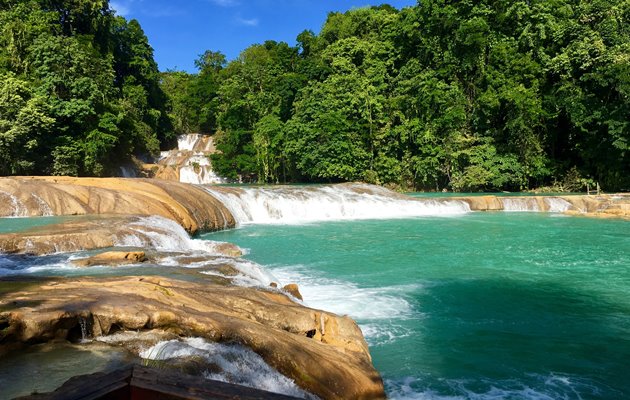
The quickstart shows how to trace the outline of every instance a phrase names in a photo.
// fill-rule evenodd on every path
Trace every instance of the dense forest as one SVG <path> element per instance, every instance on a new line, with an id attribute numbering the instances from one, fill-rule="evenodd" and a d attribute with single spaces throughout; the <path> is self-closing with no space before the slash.
<path id="1" fill-rule="evenodd" d="M 0 175 L 17 174 L 45 174 L 103 176 L 116 173 L 120 164 L 130 159 L 132 154 L 150 154 L 159 152 L 160 143 L 172 142 L 174 133 L 166 111 L 167 98 L 160 87 L 160 75 L 147 39 L 138 22 L 115 16 L 106 0 L 0 0 Z"/>
<path id="2" fill-rule="evenodd" d="M 195 132 L 213 134 L 221 152 L 212 157 L 213 166 L 221 175 L 245 181 L 266 183 L 363 181 L 408 189 L 441 190 L 522 190 L 552 185 L 571 191 L 586 183 L 598 182 L 607 190 L 630 189 L 630 0 L 470 1 L 422 0 L 416 6 L 398 10 L 386 5 L 329 14 L 319 34 L 307 30 L 298 35 L 296 47 L 272 41 L 247 47 L 236 60 L 228 61 L 219 51 L 207 51 L 195 62 L 199 72 L 170 71 L 159 74 L 147 40 L 138 23 L 113 15 L 106 1 L 84 0 L 0 1 L 0 174 L 36 173 L 106 175 L 131 155 L 150 155 L 172 144 L 175 134 Z"/>

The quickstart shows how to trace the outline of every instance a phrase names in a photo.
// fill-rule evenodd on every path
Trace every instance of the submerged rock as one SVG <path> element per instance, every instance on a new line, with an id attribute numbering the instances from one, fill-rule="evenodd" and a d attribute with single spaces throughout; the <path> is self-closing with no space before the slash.
<path id="1" fill-rule="evenodd" d="M 372 365 L 367 345 L 358 326 L 352 319 L 305 307 L 295 303 L 283 294 L 239 287 L 214 285 L 210 281 L 190 282 L 159 277 L 116 277 L 96 279 L 89 278 L 48 280 L 17 287 L 16 291 L 0 299 L 0 353 L 17 343 L 26 344 L 47 342 L 56 339 L 67 339 L 107 335 L 123 330 L 159 330 L 186 337 L 202 337 L 211 341 L 240 344 L 250 348 L 281 373 L 294 380 L 302 388 L 324 399 L 368 399 L 385 397 L 381 378 Z"/>

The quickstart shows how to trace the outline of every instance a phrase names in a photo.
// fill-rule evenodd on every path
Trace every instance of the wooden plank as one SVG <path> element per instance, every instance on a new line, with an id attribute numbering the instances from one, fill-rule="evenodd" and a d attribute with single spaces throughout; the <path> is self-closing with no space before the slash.
<path id="1" fill-rule="evenodd" d="M 107 373 L 99 373 L 73 377 L 52 393 L 33 395 L 19 398 L 19 400 L 124 400 L 128 399 L 137 400 L 224 400 L 228 399 L 239 400 L 295 400 L 295 397 L 288 396 L 218 381 L 209 380 L 202 377 L 188 375 L 176 371 L 155 369 L 137 365 Z"/>
<path id="2" fill-rule="evenodd" d="M 65 382 L 62 386 L 52 392 L 43 394 L 38 394 L 17 398 L 20 400 L 97 400 L 110 393 L 119 391 L 124 388 L 128 387 L 134 367 L 130 366 L 108 373 L 101 372 L 93 374 L 74 377 Z"/>
<path id="3" fill-rule="evenodd" d="M 264 391 L 243 386 L 217 381 L 209 380 L 202 377 L 197 377 L 172 371 L 157 370 L 139 366 L 135 366 L 131 380 L 132 394 L 136 388 L 139 389 L 162 393 L 174 397 L 164 397 L 170 399 L 194 400 L 201 399 L 221 400 L 230 399 L 253 400 L 295 400 L 295 397 L 288 396 Z"/>

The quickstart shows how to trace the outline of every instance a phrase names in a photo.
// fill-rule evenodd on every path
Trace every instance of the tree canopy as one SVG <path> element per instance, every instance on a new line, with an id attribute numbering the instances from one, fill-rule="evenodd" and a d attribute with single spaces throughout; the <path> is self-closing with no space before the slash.
<path id="1" fill-rule="evenodd" d="M 160 84 L 160 75 L 147 39 L 138 22 L 115 16 L 106 0 L 0 0 L 0 174 L 58 174 L 103 176 L 115 173 L 115 168 L 135 154 L 154 154 L 173 137 L 170 121 L 165 111 L 166 98 Z"/>
<path id="2" fill-rule="evenodd" d="M 344 13 L 330 13 L 319 35 L 307 30 L 298 35 L 296 47 L 270 41 L 246 48 L 236 60 L 201 69 L 198 75 L 169 72 L 165 81 L 187 82 L 189 94 L 202 79 L 211 81 L 205 93 L 176 101 L 173 111 L 191 102 L 190 110 L 207 110 L 214 114 L 212 119 L 222 154 L 214 156 L 215 168 L 225 176 L 260 182 L 326 182 L 357 180 L 417 189 L 488 190 L 521 190 L 561 182 L 569 177 L 596 180 L 609 189 L 630 189 L 629 147 L 630 129 L 630 4 L 627 0 L 481 1 L 423 0 L 416 6 L 398 10 L 388 6 L 354 9 Z M 182 93 L 169 88 L 165 90 L 174 98 Z M 195 129 L 203 126 L 191 115 Z"/>
<path id="3" fill-rule="evenodd" d="M 597 181 L 607 190 L 630 189 L 630 2 L 626 0 L 484 0 L 476 1 L 424 0 L 401 11 L 386 5 L 330 13 L 320 32 L 304 31 L 297 36 L 295 46 L 273 40 L 247 47 L 237 59 L 228 62 L 222 53 L 208 50 L 196 60 L 197 72 L 170 71 L 159 73 L 149 43 L 138 22 L 113 15 L 106 0 L 0 0 L 0 174 L 34 173 L 104 175 L 133 154 L 152 154 L 172 144 L 175 135 L 196 132 L 214 134 L 220 153 L 213 156 L 213 166 L 223 177 L 265 183 L 363 181 L 409 189 L 472 191 L 521 190 L 572 181 Z"/>

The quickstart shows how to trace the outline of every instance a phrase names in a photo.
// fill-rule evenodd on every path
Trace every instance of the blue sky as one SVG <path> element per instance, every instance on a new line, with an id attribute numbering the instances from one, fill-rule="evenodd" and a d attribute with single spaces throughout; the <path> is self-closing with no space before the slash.
<path id="1" fill-rule="evenodd" d="M 417 0 L 336 0 L 181 0 L 177 1 L 157 0 L 111 0 L 110 5 L 117 13 L 129 19 L 134 18 L 140 22 L 155 52 L 155 58 L 161 70 L 174 69 L 194 71 L 194 60 L 206 50 L 221 51 L 230 60 L 236 58 L 241 51 L 252 44 L 269 40 L 284 41 L 293 46 L 298 34 L 306 28 L 318 33 L 329 11 L 345 11 L 352 8 L 388 3 L 398 8 L 415 5 Z"/>

